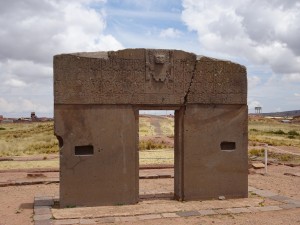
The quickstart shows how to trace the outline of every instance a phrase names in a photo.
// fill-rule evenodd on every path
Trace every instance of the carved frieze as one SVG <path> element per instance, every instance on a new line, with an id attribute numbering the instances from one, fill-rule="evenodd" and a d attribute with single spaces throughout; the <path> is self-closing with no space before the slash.
<path id="1" fill-rule="evenodd" d="M 224 104 L 246 104 L 247 100 L 247 84 L 245 67 L 239 65 L 234 63 L 203 57 L 197 60 L 194 54 L 176 50 L 146 49 L 128 49 L 114 52 L 84 53 L 66 54 L 54 56 L 54 98 L 55 104 L 143 104 L 158 105 L 162 104 L 175 105 L 181 105 L 187 103 Z"/>

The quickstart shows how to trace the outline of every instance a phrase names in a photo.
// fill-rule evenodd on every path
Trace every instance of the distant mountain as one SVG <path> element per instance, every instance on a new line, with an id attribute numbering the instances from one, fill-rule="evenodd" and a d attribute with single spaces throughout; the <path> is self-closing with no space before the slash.
<path id="1" fill-rule="evenodd" d="M 261 113 L 261 115 L 265 116 L 280 117 L 289 117 L 300 116 L 300 110 L 295 110 L 291 111 L 277 112 L 265 113 Z"/>

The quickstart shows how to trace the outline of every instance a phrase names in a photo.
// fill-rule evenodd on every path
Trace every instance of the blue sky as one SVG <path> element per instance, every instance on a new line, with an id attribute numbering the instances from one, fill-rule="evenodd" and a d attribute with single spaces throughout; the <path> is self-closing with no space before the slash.
<path id="1" fill-rule="evenodd" d="M 16 117 L 29 115 L 31 111 L 36 111 L 38 116 L 53 116 L 52 61 L 53 55 L 68 52 L 115 50 L 127 48 L 160 48 L 179 49 L 211 57 L 230 60 L 245 65 L 248 72 L 248 98 L 249 112 L 254 112 L 254 106 L 261 106 L 264 112 L 284 111 L 300 109 L 300 1 L 237 0 L 184 0 L 180 1 L 154 0 L 43 0 L 13 1 L 0 1 L 0 23 L 1 27 L 0 36 L 0 115 Z"/>

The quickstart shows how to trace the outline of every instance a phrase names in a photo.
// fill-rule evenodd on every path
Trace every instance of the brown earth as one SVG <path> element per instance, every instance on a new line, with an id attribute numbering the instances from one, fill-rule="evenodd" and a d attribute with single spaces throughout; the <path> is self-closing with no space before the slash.
<path id="1" fill-rule="evenodd" d="M 22 225 L 33 224 L 32 220 L 33 214 L 33 200 L 34 196 L 43 195 L 43 196 L 52 195 L 57 196 L 59 191 L 59 184 L 44 184 L 42 185 L 10 186 L 6 187 L 0 187 L 0 225 Z M 300 208 L 297 209 L 293 209 L 269 212 L 250 213 L 240 214 L 218 215 L 199 217 L 175 218 L 166 218 L 162 219 L 146 220 L 135 222 L 125 222 L 122 224 L 300 224 Z M 300 199 L 300 194 L 299 190 L 300 184 L 300 177 L 296 177 L 284 175 L 284 173 L 300 173 L 300 167 L 292 167 L 281 165 L 272 165 L 268 167 L 268 175 L 263 175 L 265 170 L 255 170 L 256 174 L 249 175 L 249 185 L 257 188 L 269 190 L 295 199 Z M 155 190 L 157 192 L 171 192 L 173 188 L 173 179 L 148 179 L 140 181 L 140 186 L 141 192 L 150 192 Z M 1 173 L 1 180 L 12 180 L 24 177 L 27 173 Z M 57 173 L 45 173 L 45 176 L 57 176 Z"/>

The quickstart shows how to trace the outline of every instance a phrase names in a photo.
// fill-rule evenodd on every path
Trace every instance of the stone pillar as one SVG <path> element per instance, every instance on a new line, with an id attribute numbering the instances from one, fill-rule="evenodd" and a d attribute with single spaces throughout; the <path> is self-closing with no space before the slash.
<path id="1" fill-rule="evenodd" d="M 248 192 L 247 143 L 248 134 L 247 127 L 247 105 L 212 105 L 190 104 L 185 108 L 183 123 L 183 200 L 214 199 L 224 195 L 226 198 L 247 197 Z"/>
<path id="2" fill-rule="evenodd" d="M 60 207 L 75 206 L 110 205 L 123 204 L 133 204 L 138 202 L 138 160 L 136 126 L 135 116 L 133 108 L 129 106 L 85 105 L 55 105 L 55 133 L 60 141 Z"/>

